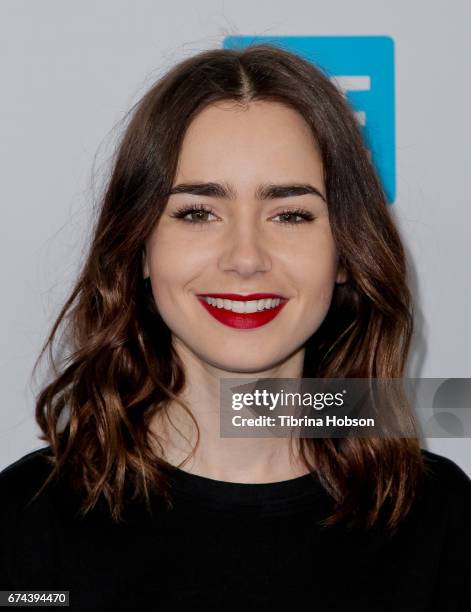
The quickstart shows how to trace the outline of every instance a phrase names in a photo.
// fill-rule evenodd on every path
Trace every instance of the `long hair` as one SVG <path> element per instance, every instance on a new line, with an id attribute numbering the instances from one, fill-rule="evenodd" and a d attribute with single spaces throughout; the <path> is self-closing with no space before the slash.
<path id="1" fill-rule="evenodd" d="M 337 88 L 320 69 L 298 56 L 272 44 L 254 44 L 244 49 L 212 49 L 192 56 L 172 68 L 136 103 L 113 160 L 112 172 L 103 195 L 88 251 L 75 285 L 58 316 L 36 362 L 33 372 L 47 349 L 54 366 L 54 378 L 43 387 L 36 400 L 36 419 L 42 431 L 40 438 L 51 444 L 53 470 L 43 487 L 66 468 L 82 499 L 81 514 L 86 515 L 100 500 L 105 502 L 114 521 L 119 522 L 127 499 L 144 499 L 148 508 L 150 491 L 159 493 L 171 504 L 167 465 L 149 445 L 149 422 L 171 402 L 179 402 L 198 425 L 179 395 L 185 384 L 185 370 L 171 343 L 171 333 L 159 315 L 151 292 L 142 278 L 142 259 L 145 242 L 166 206 L 185 132 L 193 118 L 208 105 L 224 99 L 246 104 L 253 100 L 278 101 L 299 112 L 311 129 L 322 156 L 330 223 L 340 259 L 348 274 L 347 282 L 335 287 L 327 317 L 306 344 L 303 377 L 402 378 L 413 329 L 413 316 L 404 249 L 354 114 Z M 382 521 L 392 531 L 409 511 L 424 471 L 418 439 L 414 438 L 379 438 L 301 439 L 301 453 L 307 467 L 315 470 L 335 503 L 324 525 L 346 524 L 370 527 Z M 58 368 L 52 346 L 61 328 L 67 331 L 68 357 Z M 412 419 L 408 405 L 397 408 L 405 421 Z"/>

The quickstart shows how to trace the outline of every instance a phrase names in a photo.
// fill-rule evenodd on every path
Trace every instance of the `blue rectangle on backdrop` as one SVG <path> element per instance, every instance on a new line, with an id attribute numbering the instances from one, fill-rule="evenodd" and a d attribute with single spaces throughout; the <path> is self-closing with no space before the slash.
<path id="1" fill-rule="evenodd" d="M 373 161 L 380 177 L 388 202 L 393 204 L 396 195 L 395 148 L 394 56 L 394 41 L 389 36 L 280 36 L 276 37 L 260 36 L 227 36 L 223 42 L 223 48 L 235 48 L 261 42 L 275 44 L 299 55 L 312 62 L 332 79 L 342 90 L 357 116 L 365 142 L 371 152 Z"/>

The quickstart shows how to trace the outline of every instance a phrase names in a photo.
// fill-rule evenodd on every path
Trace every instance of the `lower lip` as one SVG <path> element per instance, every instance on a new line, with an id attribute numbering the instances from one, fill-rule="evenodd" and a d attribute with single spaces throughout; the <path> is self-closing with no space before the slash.
<path id="1" fill-rule="evenodd" d="M 253 329 L 265 325 L 275 318 L 286 304 L 288 300 L 283 301 L 276 307 L 269 309 L 252 313 L 237 313 L 221 308 L 217 308 L 207 303 L 204 299 L 198 298 L 200 302 L 213 317 L 223 324 L 232 328 L 245 329 Z"/>

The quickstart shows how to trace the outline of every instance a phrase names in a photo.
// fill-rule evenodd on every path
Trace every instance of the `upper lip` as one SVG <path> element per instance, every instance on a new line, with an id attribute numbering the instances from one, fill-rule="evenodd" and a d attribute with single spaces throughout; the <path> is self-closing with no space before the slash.
<path id="1" fill-rule="evenodd" d="M 251 301 L 251 300 L 276 298 L 285 299 L 282 295 L 271 293 L 257 293 L 242 295 L 243 294 L 221 293 L 210 293 L 206 294 L 196 294 L 200 297 L 211 297 L 230 300 L 235 301 Z"/>

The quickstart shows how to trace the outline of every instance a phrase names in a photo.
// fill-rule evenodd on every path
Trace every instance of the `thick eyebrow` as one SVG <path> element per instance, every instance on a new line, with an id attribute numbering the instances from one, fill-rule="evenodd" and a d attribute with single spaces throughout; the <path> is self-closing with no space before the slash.
<path id="1" fill-rule="evenodd" d="M 317 195 L 325 202 L 325 198 L 317 187 L 307 183 L 291 183 L 289 184 L 264 184 L 259 186 L 255 193 L 256 199 L 263 200 L 292 197 L 309 194 Z M 202 196 L 214 197 L 232 200 L 236 199 L 236 195 L 235 191 L 231 185 L 227 184 L 212 182 L 198 182 L 194 183 L 181 183 L 175 186 L 169 191 L 168 195 L 179 194 L 183 193 Z"/>

